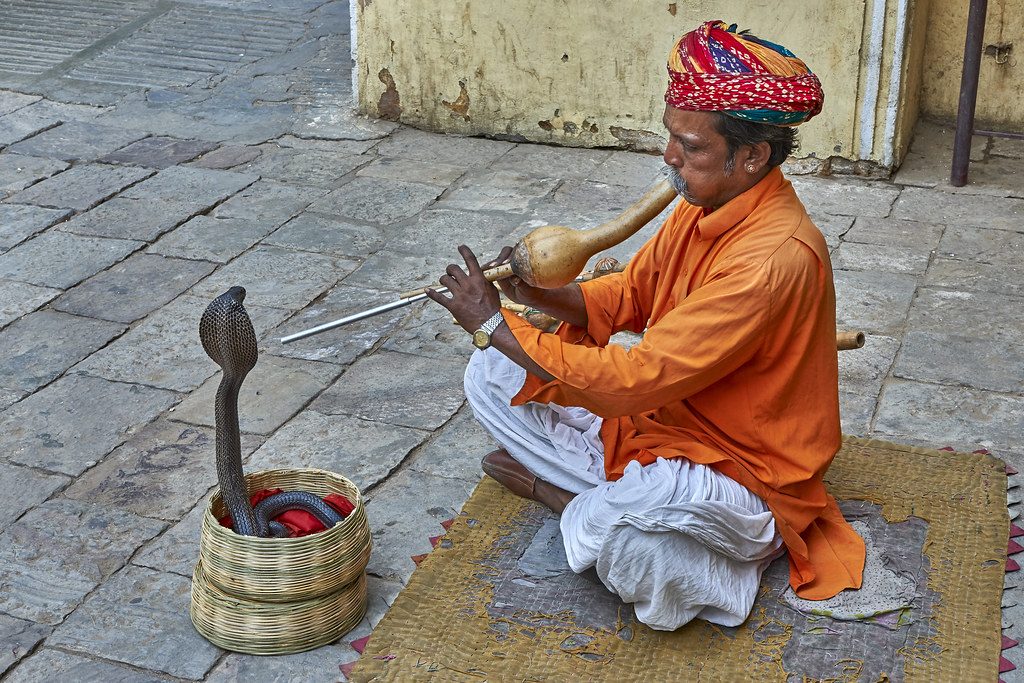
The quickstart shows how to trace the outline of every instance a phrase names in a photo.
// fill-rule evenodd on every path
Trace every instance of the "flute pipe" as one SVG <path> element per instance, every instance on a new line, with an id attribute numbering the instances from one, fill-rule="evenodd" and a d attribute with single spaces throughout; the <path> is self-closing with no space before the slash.
<path id="1" fill-rule="evenodd" d="M 837 333 L 837 350 L 853 350 L 861 348 L 865 345 L 866 338 L 864 331 L 851 331 L 839 330 Z"/>
<path id="2" fill-rule="evenodd" d="M 514 275 L 511 264 L 507 263 L 484 271 L 483 272 L 484 278 L 491 282 L 511 277 Z M 404 299 L 424 295 L 427 291 L 432 290 L 441 293 L 449 291 L 446 287 L 433 285 L 399 293 L 399 298 Z"/>
<path id="3" fill-rule="evenodd" d="M 287 344 L 327 331 L 383 313 L 410 305 L 418 301 L 426 299 L 426 293 L 405 299 L 401 299 L 339 319 L 280 338 L 281 344 Z"/>

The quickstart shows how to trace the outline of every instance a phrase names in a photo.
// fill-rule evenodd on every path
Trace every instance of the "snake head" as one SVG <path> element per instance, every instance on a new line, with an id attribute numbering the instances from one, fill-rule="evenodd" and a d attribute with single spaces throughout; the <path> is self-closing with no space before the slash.
<path id="1" fill-rule="evenodd" d="M 239 377 L 244 376 L 256 363 L 258 355 L 256 337 L 251 321 L 243 305 L 246 292 L 243 287 L 235 286 L 230 288 L 211 302 L 203 313 L 199 328 L 200 338 L 204 349 L 211 359 L 225 371 Z"/>

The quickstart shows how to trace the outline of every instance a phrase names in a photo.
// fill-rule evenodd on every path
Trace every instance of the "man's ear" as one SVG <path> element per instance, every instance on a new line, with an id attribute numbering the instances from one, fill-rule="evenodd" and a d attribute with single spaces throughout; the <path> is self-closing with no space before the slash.
<path id="1" fill-rule="evenodd" d="M 771 145 L 767 142 L 761 142 L 750 145 L 745 145 L 742 149 L 742 164 L 739 165 L 744 171 L 752 175 L 760 173 L 768 164 L 771 154 Z"/>

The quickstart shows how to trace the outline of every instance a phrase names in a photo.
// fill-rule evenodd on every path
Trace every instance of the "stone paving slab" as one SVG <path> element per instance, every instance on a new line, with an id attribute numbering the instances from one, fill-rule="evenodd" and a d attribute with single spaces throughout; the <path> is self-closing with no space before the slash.
<path id="1" fill-rule="evenodd" d="M 343 638 L 340 643 L 321 647 L 314 650 L 290 655 L 254 657 L 230 653 L 206 678 L 207 683 L 247 683 L 258 680 L 262 683 L 332 683 L 345 680 L 340 672 L 339 665 L 358 659 L 359 656 Z"/>
<path id="2" fill-rule="evenodd" d="M 344 414 L 384 423 L 421 429 L 434 429 L 444 424 L 463 403 L 462 376 L 464 365 L 455 360 L 431 358 L 382 351 L 357 361 L 310 405 L 311 410 L 333 415 Z"/>
<path id="3" fill-rule="evenodd" d="M 843 235 L 844 242 L 864 243 L 892 247 L 913 249 L 915 253 L 927 255 L 937 248 L 944 232 L 944 225 L 909 220 L 878 218 L 859 216 L 855 220 L 852 228 Z"/>
<path id="4" fill-rule="evenodd" d="M 607 159 L 602 162 L 592 171 L 586 175 L 586 179 L 598 182 L 635 188 L 639 190 L 644 190 L 655 180 L 659 179 L 665 165 L 661 155 L 638 154 L 630 152 L 614 151 Z"/>
<path id="5" fill-rule="evenodd" d="M 916 279 L 911 275 L 886 273 L 875 271 L 855 271 L 835 270 L 834 275 L 837 300 L 837 325 L 844 329 L 857 329 L 872 333 L 891 335 L 902 331 L 916 287 Z"/>
<path id="6" fill-rule="evenodd" d="M 94 354 L 77 366 L 78 371 L 116 381 L 135 382 L 180 392 L 189 391 L 198 386 L 216 371 L 216 366 L 203 351 L 198 334 L 198 325 L 203 312 L 214 297 L 205 298 L 183 295 L 148 316 L 116 341 Z M 246 306 L 258 337 L 289 314 L 284 310 L 252 305 L 247 301 Z"/>
<path id="7" fill-rule="evenodd" d="M 39 95 L 31 95 L 5 90 L 0 91 L 0 116 L 7 114 L 27 106 L 41 99 Z"/>
<path id="8" fill-rule="evenodd" d="M 908 187 L 902 193 L 894 205 L 892 213 L 893 218 L 959 226 L 986 228 L 1024 232 L 1024 200 L 939 191 Z"/>
<path id="9" fill-rule="evenodd" d="M 0 534 L 0 610 L 10 615 L 49 625 L 59 624 L 93 589 L 124 564 L 134 549 L 163 529 L 163 523 L 135 516 L 120 510 L 103 508 L 76 501 L 52 500 L 32 509 Z"/>
<path id="10" fill-rule="evenodd" d="M 537 178 L 511 171 L 493 171 L 466 178 L 460 185 L 437 203 L 437 208 L 460 209 L 475 211 L 500 211 L 512 213 L 528 213 L 537 201 L 551 194 L 561 181 L 550 178 Z"/>
<path id="11" fill-rule="evenodd" d="M 246 377 L 239 393 L 239 423 L 241 432 L 265 435 L 271 434 L 288 421 L 341 374 L 342 368 L 335 365 L 278 357 L 264 353 Z M 215 424 L 213 406 L 222 375 L 219 371 L 198 388 L 175 409 L 174 420 L 211 427 Z"/>
<path id="12" fill-rule="evenodd" d="M 202 168 L 225 170 L 250 162 L 259 157 L 261 152 L 259 147 L 240 145 L 223 145 L 205 154 L 197 160 L 193 161 L 190 165 Z"/>
<path id="13" fill-rule="evenodd" d="M 199 680 L 213 667 L 222 652 L 204 639 L 193 627 L 187 609 L 190 599 L 190 580 L 180 576 L 129 565 L 102 586 L 53 633 L 48 644 L 98 656 L 154 671 L 159 671 L 191 680 Z"/>
<path id="14" fill-rule="evenodd" d="M 168 168 L 160 171 L 155 175 L 123 192 L 121 196 L 125 198 L 144 200 L 148 202 L 166 202 L 172 204 L 186 198 L 195 205 L 204 208 L 210 207 L 242 190 L 258 180 L 258 175 L 181 166 Z"/>
<path id="15" fill-rule="evenodd" d="M 301 308 L 337 283 L 343 277 L 355 269 L 359 263 L 352 260 L 267 246 L 261 246 L 242 255 L 201 282 L 192 289 L 191 294 L 211 300 L 233 286 L 244 286 L 247 292 L 246 304 L 292 309 Z"/>
<path id="16" fill-rule="evenodd" d="M 913 248 L 852 242 L 848 242 L 840 245 L 833 255 L 832 261 L 834 269 L 851 270 L 876 271 L 917 275 L 923 274 L 929 265 L 929 254 L 919 252 Z"/>
<path id="17" fill-rule="evenodd" d="M 159 680 L 166 680 L 156 676 L 101 660 L 97 660 L 58 650 L 44 648 L 27 659 L 12 673 L 5 680 L 11 683 L 38 683 L 49 680 L 113 683 L 154 683 Z"/>
<path id="18" fill-rule="evenodd" d="M 259 242 L 271 231 L 275 229 L 274 222 L 254 221 L 243 219 L 217 218 L 201 215 L 192 218 L 158 240 L 147 252 L 188 259 L 210 261 L 217 263 L 227 263 Z"/>
<path id="19" fill-rule="evenodd" d="M 358 268 L 343 280 L 346 285 L 376 289 L 397 293 L 421 287 L 438 284 L 438 280 L 444 273 L 445 267 L 453 261 L 453 255 L 457 257 L 457 252 L 420 252 L 412 254 L 385 248 L 368 257 Z"/>
<path id="20" fill-rule="evenodd" d="M 1024 173 L 1021 172 L 1020 163 L 1018 159 L 995 156 L 990 154 L 982 164 L 972 164 L 969 170 L 968 183 L 962 187 L 953 187 L 948 184 L 948 177 L 946 173 L 941 173 L 941 182 L 937 183 L 936 187 L 946 191 L 958 193 L 986 195 L 998 197 L 1024 198 Z"/>
<path id="21" fill-rule="evenodd" d="M 23 140 L 58 125 L 62 122 L 59 117 L 37 111 L 31 105 L 0 116 L 0 148 Z"/>
<path id="22" fill-rule="evenodd" d="M 456 516 L 462 501 L 467 499 L 477 484 L 458 479 L 438 477 L 403 470 L 389 478 L 387 482 L 372 492 L 367 508 L 374 548 L 367 571 L 377 576 L 406 583 L 415 566 L 410 556 L 430 552 L 432 547 L 428 538 L 444 534 L 444 529 L 439 524 Z"/>
<path id="23" fill-rule="evenodd" d="M 217 207 L 211 215 L 218 218 L 235 218 L 266 223 L 276 227 L 283 224 L 300 213 L 316 200 L 326 194 L 326 189 L 301 187 L 269 180 L 261 180 Z"/>
<path id="24" fill-rule="evenodd" d="M 66 289 L 121 260 L 141 247 L 144 243 L 128 240 L 85 237 L 58 231 L 52 231 L 40 235 L 0 255 L 0 278 L 7 278 L 41 286 Z"/>
<path id="25" fill-rule="evenodd" d="M 392 333 L 382 348 L 388 350 L 451 361 L 464 366 L 474 349 L 471 342 L 471 337 L 458 325 L 454 323 L 450 314 L 442 307 L 432 302 L 427 302 L 414 309 L 397 330 Z"/>
<path id="26" fill-rule="evenodd" d="M 57 226 L 57 230 L 81 235 L 150 241 L 171 230 L 206 208 L 202 203 L 198 204 L 188 199 L 165 201 L 158 204 L 144 200 L 115 197 L 84 213 L 79 214 L 70 220 Z"/>
<path id="27" fill-rule="evenodd" d="M 0 413 L 6 408 L 15 403 L 26 395 L 28 395 L 19 391 L 3 389 L 0 389 Z"/>
<path id="28" fill-rule="evenodd" d="M 867 434 L 871 432 L 873 419 L 879 394 L 899 349 L 900 341 L 893 337 L 872 334 L 866 335 L 865 346 L 861 349 L 839 352 L 839 383 L 842 427 L 845 434 Z"/>
<path id="29" fill-rule="evenodd" d="M 11 280 L 0 279 L 0 327 L 7 325 L 56 297 L 61 293 L 59 289 L 39 286 Z"/>
<path id="30" fill-rule="evenodd" d="M 889 216 L 894 202 L 900 194 L 900 188 L 851 180 L 824 179 L 802 176 L 789 178 L 796 192 L 811 214 L 824 213 L 833 215 L 864 216 L 883 218 Z"/>
<path id="31" fill-rule="evenodd" d="M 969 388 L 900 380 L 889 380 L 881 395 L 875 430 L 885 438 L 906 443 L 930 442 L 932 448 L 947 444 L 958 450 L 969 452 L 978 448 L 1012 451 L 1020 450 L 1020 436 L 1024 431 L 1024 400 L 1019 396 L 1006 395 Z"/>
<path id="32" fill-rule="evenodd" d="M 5 154 L 0 156 L 0 194 L 12 194 L 25 188 L 37 182 L 67 169 L 69 165 L 62 161 L 18 154 Z"/>
<path id="33" fill-rule="evenodd" d="M 24 316 L 0 332 L 0 387 L 31 392 L 47 384 L 62 374 L 70 367 L 106 344 L 126 329 L 124 325 L 50 310 L 43 310 Z"/>
<path id="34" fill-rule="evenodd" d="M 418 450 L 408 467 L 411 471 L 438 477 L 457 478 L 475 484 L 481 479 L 480 460 L 489 452 L 499 447 L 497 443 L 476 419 L 467 403 L 455 415 L 452 419 Z"/>
<path id="35" fill-rule="evenodd" d="M 343 415 L 326 415 L 311 409 L 303 412 L 276 433 L 254 453 L 247 464 L 248 471 L 288 467 L 313 467 L 341 473 L 363 491 L 379 484 L 399 466 L 412 450 L 421 444 L 430 434 L 426 431 L 366 420 Z"/>
<path id="36" fill-rule="evenodd" d="M 145 132 L 87 122 L 68 121 L 42 132 L 28 139 L 11 146 L 8 151 L 20 154 L 72 161 L 94 161 L 116 150 L 148 136 Z"/>
<path id="37" fill-rule="evenodd" d="M 401 127 L 385 138 L 375 149 L 380 156 L 446 164 L 468 168 L 487 167 L 516 146 L 508 142 L 477 138 L 432 134 L 409 127 Z"/>
<path id="38" fill-rule="evenodd" d="M 76 476 L 94 465 L 148 422 L 177 402 L 177 396 L 171 392 L 75 374 L 68 374 L 3 411 L 0 415 L 0 456 L 9 462 Z"/>
<path id="39" fill-rule="evenodd" d="M 320 187 L 331 189 L 337 186 L 344 176 L 373 161 L 374 156 L 350 155 L 340 155 L 329 152 L 309 149 L 304 150 L 281 147 L 275 144 L 260 146 L 260 156 L 251 162 L 238 166 L 235 170 L 258 174 L 262 177 L 298 185 Z"/>
<path id="40" fill-rule="evenodd" d="M 4 643 L 4 647 L 0 651 L 0 675 L 30 652 L 40 642 L 50 634 L 51 629 L 46 626 L 0 614 L 0 642 Z"/>
<path id="41" fill-rule="evenodd" d="M 179 521 L 158 537 L 148 542 L 132 559 L 132 564 L 150 568 L 158 571 L 171 572 L 190 579 L 199 557 L 202 518 L 212 496 L 212 492 L 206 495 Z"/>
<path id="42" fill-rule="evenodd" d="M 411 217 L 433 202 L 443 191 L 435 185 L 374 178 L 358 177 L 350 182 L 331 192 L 311 205 L 311 211 L 360 220 L 380 225 L 388 225 Z"/>
<path id="43" fill-rule="evenodd" d="M 94 276 L 68 291 L 51 305 L 56 309 L 82 316 L 127 323 L 137 320 L 169 302 L 213 271 L 215 266 L 209 263 L 164 257 L 150 254 L 137 254 Z"/>
<path id="44" fill-rule="evenodd" d="M 1024 300 L 992 293 L 920 289 L 911 310 L 909 322 L 911 328 L 906 334 L 901 352 L 893 371 L 894 375 L 905 378 L 1007 392 L 1017 392 L 1024 383 Z"/>
<path id="45" fill-rule="evenodd" d="M 355 174 L 359 177 L 365 177 L 419 183 L 447 187 L 463 176 L 467 169 L 461 166 L 408 159 L 381 157 L 364 166 Z"/>
<path id="46" fill-rule="evenodd" d="M 268 352 L 279 356 L 347 365 L 379 343 L 380 339 L 388 335 L 408 314 L 408 308 L 400 308 L 394 311 L 378 315 L 287 344 L 268 342 Z M 393 293 L 341 284 L 332 289 L 328 294 L 300 311 L 272 332 L 270 339 L 276 339 L 395 301 L 398 297 Z"/>
<path id="47" fill-rule="evenodd" d="M 28 238 L 70 216 L 72 212 L 68 210 L 43 208 L 25 205 L 0 204 L 0 252 L 9 249 Z"/>
<path id="48" fill-rule="evenodd" d="M 388 242 L 388 249 L 414 254 L 436 254 L 465 268 L 463 258 L 457 253 L 457 245 L 464 244 L 469 246 L 483 263 L 497 255 L 502 247 L 514 244 L 516 240 L 512 236 L 524 222 L 520 216 L 467 211 L 438 209 L 424 211 L 414 219 L 392 230 Z M 444 274 L 443 270 L 437 273 L 435 279 Z"/>
<path id="49" fill-rule="evenodd" d="M 382 227 L 370 224 L 363 224 L 333 216 L 307 211 L 293 218 L 278 228 L 264 240 L 264 243 L 292 249 L 340 256 L 363 257 L 380 249 L 388 238 L 388 232 Z"/>
<path id="50" fill-rule="evenodd" d="M 595 174 L 600 166 L 611 158 L 612 153 L 607 150 L 536 145 L 519 145 L 510 150 L 489 167 L 493 170 L 498 171 L 505 170 L 541 178 L 574 179 L 583 179 Z"/>
<path id="51" fill-rule="evenodd" d="M 89 209 L 131 185 L 151 175 L 153 170 L 94 163 L 79 165 L 36 184 L 7 198 L 6 202 L 16 204 L 31 204 L 45 207 L 71 209 L 82 211 Z"/>
<path id="52" fill-rule="evenodd" d="M 178 521 L 216 482 L 215 436 L 213 429 L 178 423 L 161 418 L 141 430 L 97 465 L 86 472 L 61 494 L 65 497 L 156 519 Z M 260 443 L 262 439 L 246 435 L 241 440 L 241 453 L 246 458 Z"/>
<path id="53" fill-rule="evenodd" d="M 66 476 L 23 467 L 0 463 L 0 481 L 14 484 L 0 489 L 0 530 L 17 521 L 21 514 L 38 504 L 48 499 L 53 492 L 69 483 L 71 479 Z M 2 650 L 0 650 L 0 672 L 3 668 Z M 4 621 L 0 617 L 0 631 Z"/>
<path id="54" fill-rule="evenodd" d="M 398 128 L 397 124 L 363 117 L 341 108 L 329 107 L 312 107 L 298 112 L 289 131 L 297 137 L 329 140 L 379 140 Z"/>
<path id="55" fill-rule="evenodd" d="M 150 168 L 164 169 L 189 161 L 216 148 L 216 143 L 200 140 L 186 140 L 163 136 L 154 136 L 140 140 L 107 155 L 99 160 L 105 163 L 135 165 Z"/>
<path id="56" fill-rule="evenodd" d="M 834 216 L 820 212 L 810 216 L 812 220 L 825 237 L 826 243 L 830 249 L 835 249 L 840 243 L 842 238 L 848 234 L 855 220 L 853 217 L 845 216 Z"/>
<path id="57" fill-rule="evenodd" d="M 992 145 L 989 153 L 993 156 L 997 156 L 1018 159 L 1024 159 L 1024 140 L 997 137 L 992 138 Z"/>
<path id="58" fill-rule="evenodd" d="M 961 260 L 937 258 L 932 261 L 923 284 L 927 286 L 979 292 L 987 292 L 998 295 L 1006 295 L 1018 298 L 1024 298 L 1024 270 L 1021 266 L 986 263 L 970 260 Z"/>
<path id="59" fill-rule="evenodd" d="M 950 259 L 970 260 L 1012 268 L 1020 264 L 1019 254 L 1024 250 L 1024 234 L 1011 231 L 950 225 L 944 233 L 938 247 L 939 254 Z"/>
<path id="60" fill-rule="evenodd" d="M 361 155 L 366 154 L 372 150 L 376 153 L 375 148 L 381 143 L 381 139 L 359 140 L 333 140 L 297 137 L 293 135 L 283 135 L 274 141 L 280 146 L 292 149 L 307 150 L 313 150 L 331 153 L 337 155 Z"/>

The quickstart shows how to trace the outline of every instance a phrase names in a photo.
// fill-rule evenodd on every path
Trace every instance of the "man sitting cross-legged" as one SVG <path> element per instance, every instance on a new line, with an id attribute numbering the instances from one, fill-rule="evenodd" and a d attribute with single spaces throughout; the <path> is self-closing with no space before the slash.
<path id="1" fill-rule="evenodd" d="M 752 608 L 762 571 L 784 548 L 789 552 L 791 585 L 802 598 L 823 599 L 860 584 L 865 547 L 825 490 L 822 479 L 840 444 L 834 289 L 827 245 L 778 167 L 794 148 L 794 127 L 820 111 L 823 97 L 817 78 L 789 50 L 715 21 L 682 36 L 670 53 L 664 124 L 670 135 L 664 157 L 682 200 L 655 236 L 641 248 L 624 272 L 550 291 L 534 288 L 513 277 L 500 283 L 507 296 L 565 321 L 552 335 L 501 309 L 498 297 L 469 248 L 459 247 L 468 270 L 452 264 L 440 281 L 452 294 L 430 293 L 469 331 L 490 332 L 489 347 L 474 353 L 466 372 L 465 391 L 476 416 L 504 448 L 483 458 L 483 470 L 517 494 L 536 499 L 562 515 L 560 523 L 570 567 L 579 573 L 594 565 L 604 585 L 635 606 L 638 619 L 654 628 L 672 630 L 697 617 L 728 626 L 743 623 Z M 641 341 L 629 350 L 607 343 L 621 329 L 644 333 Z M 508 259 L 507 248 L 493 264 Z"/>

